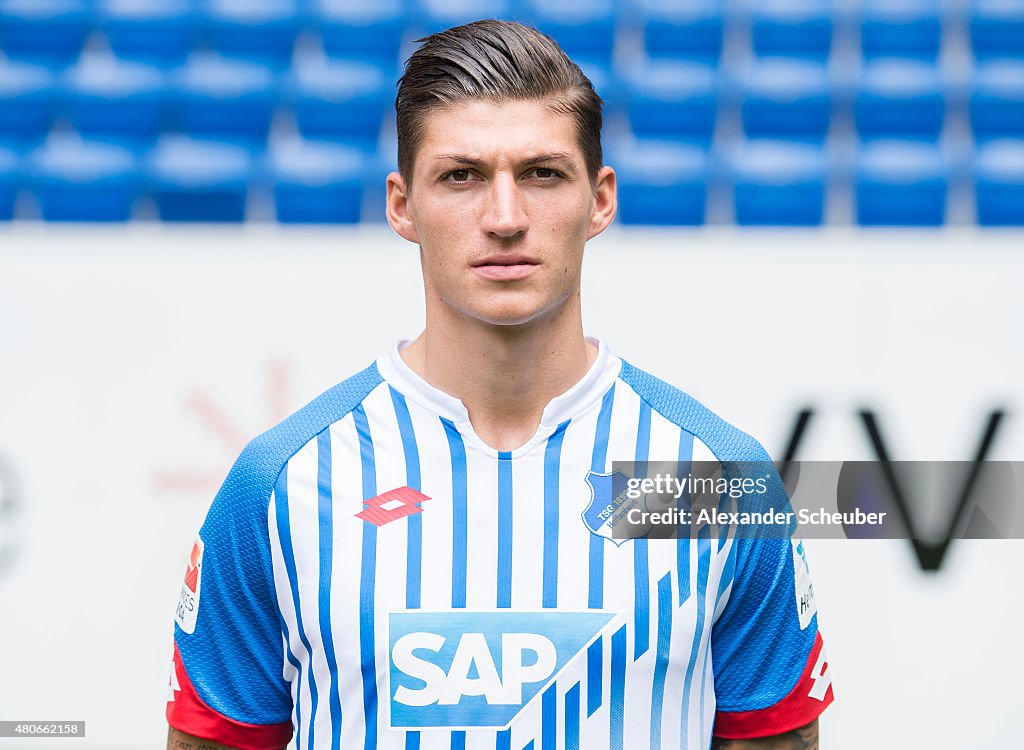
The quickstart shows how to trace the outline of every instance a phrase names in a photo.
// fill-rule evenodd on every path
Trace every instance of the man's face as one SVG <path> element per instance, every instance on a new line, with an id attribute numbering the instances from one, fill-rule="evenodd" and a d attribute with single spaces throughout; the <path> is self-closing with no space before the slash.
<path id="1" fill-rule="evenodd" d="M 527 323 L 559 309 L 578 292 L 584 243 L 608 226 L 615 214 L 615 174 L 609 167 L 602 167 L 594 184 L 589 178 L 572 117 L 552 111 L 540 100 L 497 102 L 471 100 L 429 112 L 424 123 L 423 141 L 415 157 L 411 185 L 395 172 L 388 176 L 388 219 L 400 236 L 420 245 L 428 305 L 440 303 L 458 313 L 498 326 Z"/>

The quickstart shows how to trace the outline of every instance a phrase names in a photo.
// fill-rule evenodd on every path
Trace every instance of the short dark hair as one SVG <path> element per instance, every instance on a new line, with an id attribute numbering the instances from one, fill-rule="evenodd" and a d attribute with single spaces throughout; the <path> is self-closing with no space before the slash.
<path id="1" fill-rule="evenodd" d="M 424 42 L 407 60 L 395 100 L 399 171 L 407 180 L 411 180 L 414 158 L 422 141 L 425 116 L 432 110 L 467 100 L 482 99 L 498 102 L 510 100 L 547 100 L 555 111 L 571 115 L 575 121 L 578 141 L 591 179 L 595 179 L 603 159 L 601 146 L 602 104 L 590 81 L 552 38 L 535 29 L 516 22 L 481 20 L 435 33 L 418 41 Z"/>

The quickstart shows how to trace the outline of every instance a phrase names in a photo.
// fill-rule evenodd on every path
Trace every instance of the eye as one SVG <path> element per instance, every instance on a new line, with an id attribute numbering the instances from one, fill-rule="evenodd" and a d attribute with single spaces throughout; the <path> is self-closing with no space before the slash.
<path id="1" fill-rule="evenodd" d="M 550 181 L 561 177 L 561 174 L 552 168 L 538 167 L 531 171 L 533 176 L 543 181 Z"/>
<path id="2" fill-rule="evenodd" d="M 464 184 L 473 180 L 473 173 L 468 169 L 458 169 L 447 172 L 441 178 L 443 182 L 460 184 Z"/>

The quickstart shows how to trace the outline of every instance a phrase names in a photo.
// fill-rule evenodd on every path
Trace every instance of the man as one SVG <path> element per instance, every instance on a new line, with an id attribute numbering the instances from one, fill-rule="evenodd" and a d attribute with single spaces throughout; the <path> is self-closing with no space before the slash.
<path id="1" fill-rule="evenodd" d="M 484 21 L 435 34 L 409 59 L 396 100 L 400 170 L 387 178 L 387 215 L 394 230 L 420 248 L 427 311 L 425 332 L 329 391 L 245 448 L 214 501 L 194 547 L 176 620 L 168 748 L 280 748 L 294 735 L 297 748 L 708 748 L 714 735 L 722 747 L 816 748 L 818 715 L 832 699 L 824 653 L 790 541 L 712 539 L 706 527 L 681 540 L 614 539 L 594 516 L 596 489 L 616 461 L 767 460 L 761 447 L 682 393 L 615 357 L 605 343 L 583 337 L 579 277 L 585 242 L 608 227 L 616 211 L 615 172 L 600 159 L 601 103 L 588 81 L 550 38 L 518 24 Z"/>

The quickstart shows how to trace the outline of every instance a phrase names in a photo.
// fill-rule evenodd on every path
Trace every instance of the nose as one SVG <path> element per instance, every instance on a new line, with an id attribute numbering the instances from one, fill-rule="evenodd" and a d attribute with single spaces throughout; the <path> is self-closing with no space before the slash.
<path id="1" fill-rule="evenodd" d="M 524 197 L 513 175 L 499 173 L 491 182 L 486 193 L 481 226 L 486 233 L 503 238 L 510 238 L 526 231 L 528 224 L 528 219 L 524 204 Z"/>

